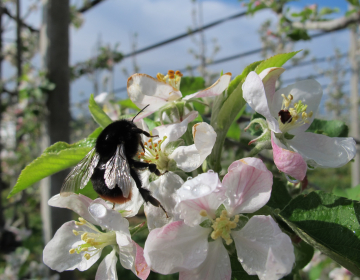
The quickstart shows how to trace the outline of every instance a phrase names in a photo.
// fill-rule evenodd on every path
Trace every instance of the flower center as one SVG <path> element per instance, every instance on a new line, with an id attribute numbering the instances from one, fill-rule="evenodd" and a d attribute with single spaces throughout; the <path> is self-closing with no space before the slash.
<path id="1" fill-rule="evenodd" d="M 223 210 L 220 216 L 214 220 L 211 219 L 207 214 L 205 210 L 201 210 L 200 215 L 204 217 L 208 216 L 213 223 L 211 227 L 213 228 L 213 232 L 211 234 L 211 238 L 215 240 L 220 237 L 222 237 L 227 245 L 230 245 L 233 241 L 230 236 L 231 230 L 236 228 L 239 221 L 239 215 L 235 215 L 233 220 L 231 221 L 226 210 Z"/>
<path id="2" fill-rule="evenodd" d="M 178 69 L 175 73 L 173 70 L 169 70 L 167 75 L 166 76 L 160 73 L 158 73 L 156 77 L 157 77 L 158 80 L 166 83 L 178 90 L 180 89 L 181 78 L 183 75 Z"/>
<path id="3" fill-rule="evenodd" d="M 307 113 L 306 112 L 308 105 L 303 104 L 301 100 L 295 103 L 293 107 L 290 107 L 293 99 L 293 97 L 290 93 L 287 97 L 282 93 L 283 100 L 281 109 L 278 114 L 279 116 L 278 121 L 280 130 L 284 133 L 290 130 L 303 125 L 306 123 L 309 123 L 309 119 L 313 116 L 313 112 Z"/>
<path id="4" fill-rule="evenodd" d="M 137 154 L 138 159 L 142 159 L 144 162 L 156 164 L 157 168 L 161 170 L 165 170 L 167 168 L 169 160 L 167 156 L 161 146 L 167 137 L 168 136 L 164 136 L 162 140 L 160 139 L 155 141 L 151 138 L 146 142 L 144 142 L 144 145 L 145 151 L 139 152 Z"/>
<path id="5" fill-rule="evenodd" d="M 109 245 L 117 245 L 116 239 L 116 235 L 114 231 L 104 232 L 99 231 L 95 226 L 84 219 L 80 217 L 79 222 L 75 221 L 76 225 L 88 227 L 90 229 L 96 232 L 80 231 L 73 230 L 73 234 L 76 236 L 81 235 L 81 240 L 85 242 L 81 244 L 76 247 L 69 250 L 70 254 L 85 252 L 84 257 L 88 260 L 97 253 L 105 247 Z"/>

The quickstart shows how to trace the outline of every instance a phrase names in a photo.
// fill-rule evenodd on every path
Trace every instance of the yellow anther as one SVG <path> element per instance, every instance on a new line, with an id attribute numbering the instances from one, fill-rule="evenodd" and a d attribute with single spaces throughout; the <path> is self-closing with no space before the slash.
<path id="1" fill-rule="evenodd" d="M 159 73 L 156 75 L 156 76 L 159 81 L 164 81 L 165 83 L 165 76 L 163 74 Z"/>
<path id="2" fill-rule="evenodd" d="M 157 147 L 158 144 L 156 143 L 154 143 L 154 147 Z"/>
<path id="3" fill-rule="evenodd" d="M 75 230 L 72 231 L 75 236 L 78 236 L 79 234 L 79 232 Z"/>
<path id="4" fill-rule="evenodd" d="M 79 216 L 79 221 L 83 223 L 87 222 L 86 221 L 84 218 L 80 217 Z"/>
<path id="5" fill-rule="evenodd" d="M 147 146 L 147 142 L 146 143 L 145 141 L 144 146 Z"/>
<path id="6" fill-rule="evenodd" d="M 143 156 L 146 154 L 143 152 L 141 152 L 140 155 Z"/>
<path id="7" fill-rule="evenodd" d="M 150 144 L 149 148 L 152 149 L 152 146 Z"/>
<path id="8" fill-rule="evenodd" d="M 83 248 L 81 250 L 82 252 L 87 251 L 88 251 L 88 247 Z"/>
<path id="9" fill-rule="evenodd" d="M 178 69 L 175 73 L 175 75 L 179 76 L 180 77 L 184 76 L 183 75 Z"/>
<path id="10" fill-rule="evenodd" d="M 91 258 L 91 255 L 87 253 L 85 254 L 84 255 L 85 259 L 88 260 Z"/>
<path id="11" fill-rule="evenodd" d="M 94 245 L 96 243 L 94 238 L 86 238 L 88 239 L 84 240 L 85 242 L 91 245 Z"/>
<path id="12" fill-rule="evenodd" d="M 88 233 L 87 232 L 81 235 L 81 240 L 85 241 L 86 243 L 86 241 L 88 238 L 87 239 Z"/>
<path id="13" fill-rule="evenodd" d="M 206 210 L 202 210 L 201 209 L 200 214 L 202 217 L 207 217 L 208 215 Z"/>
<path id="14" fill-rule="evenodd" d="M 311 118 L 313 116 L 313 112 L 311 112 L 313 111 L 309 112 L 308 117 L 309 118 Z"/>
<path id="15" fill-rule="evenodd" d="M 71 254 L 73 254 L 77 251 L 73 248 L 69 250 L 70 255 Z"/>

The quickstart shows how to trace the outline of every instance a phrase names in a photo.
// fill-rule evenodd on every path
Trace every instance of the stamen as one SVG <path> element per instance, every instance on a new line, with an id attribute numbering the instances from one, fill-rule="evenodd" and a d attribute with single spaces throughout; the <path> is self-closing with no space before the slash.
<path id="1" fill-rule="evenodd" d="M 70 255 L 71 254 L 73 254 L 77 251 L 73 248 L 69 250 Z"/>
<path id="2" fill-rule="evenodd" d="M 205 210 L 201 210 L 200 213 L 201 216 L 206 217 L 208 216 L 207 211 Z"/>
<path id="3" fill-rule="evenodd" d="M 233 242 L 230 235 L 232 229 L 236 228 L 239 221 L 239 215 L 235 215 L 233 221 L 231 221 L 226 210 L 223 210 L 220 217 L 216 219 L 212 226 L 214 230 L 211 234 L 211 238 L 216 239 L 220 237 L 222 237 L 228 246 L 229 245 Z"/>
<path id="4" fill-rule="evenodd" d="M 86 260 L 89 260 L 91 257 L 91 255 L 87 253 L 84 255 L 84 256 Z"/>

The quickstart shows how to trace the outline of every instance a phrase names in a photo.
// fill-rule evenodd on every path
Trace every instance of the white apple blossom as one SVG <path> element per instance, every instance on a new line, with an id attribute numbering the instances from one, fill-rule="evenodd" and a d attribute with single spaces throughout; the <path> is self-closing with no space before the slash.
<path id="1" fill-rule="evenodd" d="M 65 270 L 72 270 L 77 269 L 81 271 L 87 270 L 90 267 L 99 259 L 103 248 L 111 245 L 113 249 L 111 253 L 105 257 L 99 266 L 95 279 L 117 279 L 116 264 L 117 260 L 116 253 L 119 254 L 120 261 L 123 267 L 130 269 L 141 279 L 145 279 L 149 276 L 150 271 L 143 257 L 143 249 L 131 240 L 131 236 L 129 230 L 129 222 L 118 211 L 112 210 L 106 202 L 100 198 L 93 201 L 89 198 L 83 195 L 71 194 L 70 196 L 64 197 L 57 195 L 51 198 L 48 203 L 52 206 L 64 208 L 68 208 L 80 215 L 79 221 L 70 221 L 61 226 L 52 239 L 44 248 L 43 257 L 44 263 L 52 269 L 61 272 Z M 103 229 L 99 230 L 97 226 Z"/>
<path id="2" fill-rule="evenodd" d="M 139 74 L 137 73 L 129 77 L 127 84 L 128 96 L 139 108 L 143 108 L 148 105 L 149 105 L 144 111 L 136 117 L 136 122 L 160 109 L 162 118 L 162 111 L 168 108 L 175 109 L 171 111 L 176 112 L 176 120 L 180 122 L 188 116 L 185 112 L 186 102 L 195 98 L 216 96 L 220 94 L 228 87 L 231 77 L 231 73 L 225 73 L 211 86 L 203 90 L 190 95 L 188 95 L 182 98 L 182 94 L 180 91 L 180 86 L 182 74 L 178 71 L 169 70 L 167 75 L 157 74 L 157 79 L 145 74 Z"/>
<path id="3" fill-rule="evenodd" d="M 356 152 L 355 141 L 350 137 L 346 138 L 336 137 L 332 138 L 324 135 L 306 132 L 311 124 L 318 109 L 322 95 L 322 90 L 321 86 L 317 81 L 309 79 L 297 82 L 275 92 L 275 86 L 277 78 L 284 72 L 283 68 L 275 68 L 267 68 L 258 75 L 254 72 L 249 73 L 242 87 L 244 98 L 251 108 L 266 118 L 266 123 L 262 124 L 265 134 L 271 130 L 271 145 L 273 149 L 274 162 L 279 170 L 299 180 L 303 180 L 306 174 L 307 164 L 313 167 L 339 167 L 345 165 L 355 156 Z M 262 120 L 255 120 L 252 122 L 257 122 Z M 251 143 L 257 141 L 255 138 Z"/>
<path id="4" fill-rule="evenodd" d="M 266 204 L 270 197 L 272 185 L 272 174 L 258 158 L 246 158 L 231 164 L 221 184 L 216 173 L 210 171 L 185 182 L 177 192 L 177 200 L 176 209 L 179 213 L 181 220 L 170 223 L 161 228 L 155 229 L 151 231 L 145 244 L 144 255 L 147 263 L 153 270 L 163 274 L 180 272 L 180 280 L 200 279 L 207 280 L 226 280 L 231 279 L 231 269 L 229 255 L 223 243 L 229 245 L 234 242 L 238 258 L 244 269 L 250 275 L 257 275 L 262 280 L 273 280 L 279 279 L 291 272 L 295 259 L 293 247 L 290 238 L 282 232 L 271 216 L 254 216 L 249 219 L 240 213 L 252 213 L 258 210 Z M 222 203 L 225 207 L 220 213 L 216 213 Z"/>
<path id="5" fill-rule="evenodd" d="M 120 116 L 120 108 L 119 104 L 111 102 L 111 96 L 110 94 L 106 92 L 102 92 L 93 99 L 98 103 L 98 104 L 102 106 L 104 111 L 110 118 L 110 119 L 114 121 L 119 120 Z"/>
<path id="6" fill-rule="evenodd" d="M 158 126 L 151 131 L 152 135 L 158 135 L 158 137 L 149 138 L 142 135 L 144 144 L 145 150 L 138 153 L 138 159 L 142 160 L 146 162 L 156 164 L 157 168 L 164 174 L 149 183 L 149 175 L 148 170 L 144 172 L 142 180 L 143 184 L 151 191 L 153 196 L 160 201 L 170 216 L 170 219 L 166 217 L 162 210 L 151 205 L 146 205 L 145 208 L 149 229 L 163 226 L 166 223 L 177 220 L 177 215 L 172 211 L 175 205 L 174 192 L 183 184 L 183 180 L 174 171 L 180 169 L 186 172 L 190 172 L 201 166 L 205 159 L 211 152 L 216 139 L 216 133 L 210 125 L 204 122 L 195 124 L 192 129 L 194 144 L 187 146 L 183 146 L 184 142 L 180 137 L 187 131 L 188 124 L 196 118 L 198 112 L 192 112 L 180 123 Z M 137 124 L 142 129 L 149 132 L 148 128 L 143 120 Z"/>

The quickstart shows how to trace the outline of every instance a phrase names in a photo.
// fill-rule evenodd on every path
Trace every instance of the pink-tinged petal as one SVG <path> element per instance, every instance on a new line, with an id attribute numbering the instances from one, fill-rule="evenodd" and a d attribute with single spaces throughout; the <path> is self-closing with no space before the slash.
<path id="1" fill-rule="evenodd" d="M 175 221 L 161 228 L 152 230 L 149 234 L 145 243 L 144 256 L 146 261 L 152 270 L 162 274 L 169 274 L 185 270 L 191 270 L 199 266 L 206 259 L 208 248 L 208 243 L 207 239 L 211 230 L 199 226 L 191 227 L 188 226 L 181 221 Z"/>
<path id="2" fill-rule="evenodd" d="M 239 167 L 242 163 L 244 163 L 253 167 L 260 170 L 265 171 L 269 171 L 263 162 L 263 161 L 257 158 L 249 157 L 247 157 L 233 162 L 228 168 L 228 172 L 229 172 L 233 169 L 235 169 Z"/>
<path id="3" fill-rule="evenodd" d="M 195 279 L 208 280 L 227 280 L 231 279 L 231 270 L 230 259 L 227 251 L 222 243 L 221 237 L 218 239 L 209 243 L 209 247 L 207 256 L 204 262 L 198 267 L 190 271 L 184 271 L 180 272 L 179 276 L 179 280 L 191 280 Z"/>
<path id="4" fill-rule="evenodd" d="M 177 198 L 177 203 L 175 207 L 175 212 L 179 214 L 181 219 L 183 219 L 186 224 L 190 226 L 195 226 L 199 224 L 208 217 L 200 216 L 200 211 L 204 210 L 214 219 L 216 209 L 223 203 L 226 198 L 224 195 L 225 189 L 221 185 L 217 173 L 203 173 L 192 179 L 186 181 L 180 189 L 176 192 Z"/>
<path id="5" fill-rule="evenodd" d="M 152 132 L 154 136 L 155 135 L 159 135 L 159 138 L 162 140 L 165 135 L 168 138 L 163 142 L 162 147 L 166 146 L 167 143 L 172 142 L 177 140 L 186 132 L 188 124 L 192 121 L 197 117 L 198 113 L 194 111 L 185 118 L 182 122 L 173 124 L 165 125 L 154 128 Z"/>
<path id="6" fill-rule="evenodd" d="M 226 195 L 228 198 L 224 204 L 230 215 L 234 215 L 240 213 L 253 213 L 265 205 L 268 201 L 270 197 L 273 181 L 273 174 L 268 170 L 260 159 L 250 158 L 237 161 L 229 167 L 229 173 L 226 174 L 223 180 L 222 184 L 226 191 Z"/>
<path id="7" fill-rule="evenodd" d="M 310 79 L 306 80 L 300 81 L 279 90 L 275 93 L 273 101 L 270 106 L 271 114 L 275 117 L 277 117 L 282 105 L 283 100 L 282 93 L 287 97 L 290 93 L 293 97 L 293 99 L 290 107 L 293 107 L 295 103 L 301 100 L 303 104 L 308 105 L 306 112 L 308 113 L 312 111 L 314 115 L 309 119 L 309 123 L 303 125 L 289 131 L 289 133 L 295 135 L 300 132 L 306 131 L 311 124 L 317 112 L 323 93 L 321 85 L 317 81 Z"/>
<path id="8" fill-rule="evenodd" d="M 104 258 L 100 264 L 97 271 L 95 278 L 95 280 L 107 280 L 111 279 L 112 280 L 116 280 L 118 279 L 116 267 L 117 259 L 115 250 L 114 250 Z"/>
<path id="9" fill-rule="evenodd" d="M 294 249 L 289 236 L 282 232 L 276 222 L 269 216 L 253 216 L 244 227 L 239 231 L 232 231 L 231 234 L 234 240 L 239 260 L 241 263 L 245 271 L 250 275 L 258 275 L 260 280 L 275 280 L 280 279 L 291 272 L 295 260 Z"/>
<path id="10" fill-rule="evenodd" d="M 276 82 L 279 77 L 285 70 L 284 68 L 273 67 L 263 70 L 259 75 L 259 76 L 262 80 L 266 94 L 267 98 L 269 104 L 271 104 L 275 93 L 276 83 Z"/>
<path id="11" fill-rule="evenodd" d="M 43 253 L 43 261 L 47 266 L 56 271 L 61 272 L 67 270 L 73 270 L 77 268 L 78 270 L 82 271 L 86 270 L 94 264 L 99 258 L 101 254 L 101 250 L 90 258 L 88 261 L 84 256 L 86 252 L 70 254 L 69 250 L 76 247 L 81 244 L 84 243 L 81 239 L 80 235 L 75 236 L 72 230 L 80 231 L 95 232 L 85 226 L 77 226 L 73 220 L 62 225 L 57 231 L 54 236 L 50 241 L 45 247 Z M 94 247 L 89 248 L 94 250 Z"/>
<path id="12" fill-rule="evenodd" d="M 97 223 L 90 214 L 88 210 L 88 208 L 93 201 L 93 200 L 83 195 L 79 194 L 72 194 L 68 196 L 62 196 L 59 194 L 54 196 L 48 201 L 48 205 L 55 207 L 66 208 L 71 210 L 78 214 L 81 217 L 93 224 L 97 224 Z"/>
<path id="13" fill-rule="evenodd" d="M 135 266 L 136 275 L 141 279 L 144 280 L 148 277 L 150 273 L 150 269 L 145 260 L 144 255 L 143 248 L 138 245 L 138 244 L 134 242 L 136 247 L 136 251 Z"/>
<path id="14" fill-rule="evenodd" d="M 307 164 L 303 158 L 300 154 L 286 149 L 282 143 L 275 137 L 272 132 L 271 138 L 271 142 L 273 150 L 273 154 L 274 162 L 277 167 L 280 171 L 285 173 L 293 177 L 298 180 L 302 181 L 306 174 L 307 168 Z"/>
<path id="15" fill-rule="evenodd" d="M 182 93 L 170 85 L 156 79 L 148 75 L 144 74 L 135 74 L 130 76 L 127 82 L 127 87 L 129 98 L 140 108 L 142 108 L 149 104 L 151 105 L 144 111 L 155 111 L 159 108 L 167 104 L 167 102 L 176 100 L 182 97 Z"/>
<path id="16" fill-rule="evenodd" d="M 155 207 L 149 203 L 145 204 L 144 210 L 147 218 L 147 222 L 149 230 L 151 230 L 155 228 L 159 228 L 173 221 L 179 220 L 179 215 L 174 212 L 174 208 L 176 203 L 174 195 L 177 189 L 179 189 L 184 182 L 181 177 L 174 173 L 170 171 L 161 176 L 156 180 L 149 184 L 149 189 L 154 197 L 160 202 L 167 212 L 169 219 L 165 214 L 163 210 L 159 207 Z"/>
<path id="17" fill-rule="evenodd" d="M 277 119 L 271 114 L 269 107 L 269 102 L 268 102 L 264 86 L 262 81 L 260 77 L 254 72 L 250 72 L 242 86 L 243 93 L 243 97 L 248 104 L 253 109 L 257 112 L 265 117 L 271 130 L 277 133 L 281 133 Z"/>
<path id="18" fill-rule="evenodd" d="M 353 138 L 349 137 L 348 138 L 336 137 L 329 137 L 324 135 L 306 132 L 299 133 L 292 139 L 287 141 L 291 148 L 297 152 L 308 161 L 310 165 L 317 165 L 323 167 L 340 167 L 346 164 L 355 157 L 356 153 L 356 144 Z"/>
<path id="19" fill-rule="evenodd" d="M 225 73 L 212 85 L 209 87 L 201 91 L 188 95 L 183 98 L 183 100 L 188 100 L 194 98 L 209 97 L 216 96 L 222 93 L 228 86 L 230 82 L 231 78 L 231 73 Z"/>
<path id="20" fill-rule="evenodd" d="M 95 220 L 101 227 L 112 231 L 116 231 L 117 235 L 117 240 L 119 244 L 118 237 L 118 232 L 121 236 L 125 235 L 126 240 L 130 240 L 129 224 L 128 220 L 123 217 L 119 212 L 113 210 L 103 201 L 94 201 L 89 207 L 89 212 Z M 125 242 L 126 245 L 129 241 Z"/>

